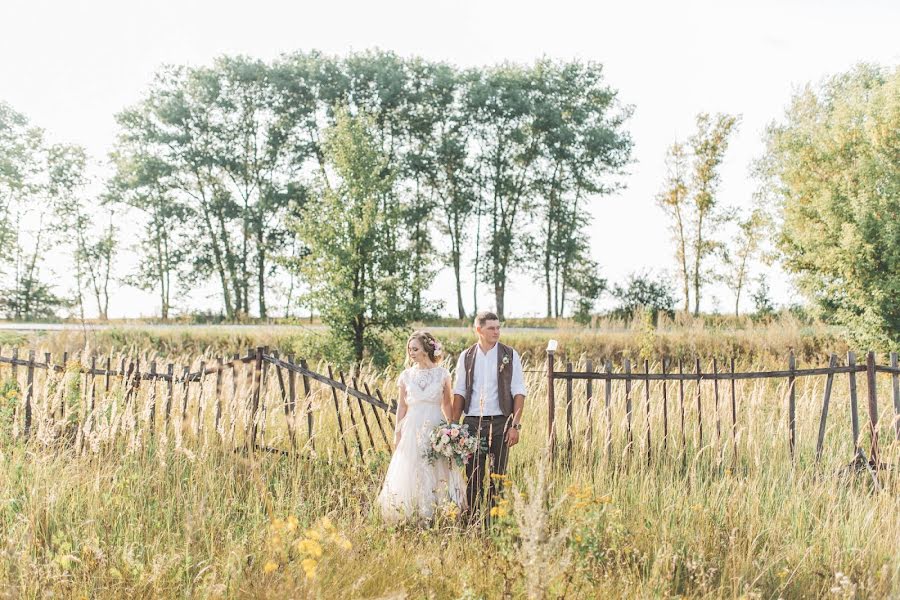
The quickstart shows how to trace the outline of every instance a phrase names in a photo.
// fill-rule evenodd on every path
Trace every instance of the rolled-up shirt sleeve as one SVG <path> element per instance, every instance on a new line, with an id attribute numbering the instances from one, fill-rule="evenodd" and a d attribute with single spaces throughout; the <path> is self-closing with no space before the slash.
<path id="1" fill-rule="evenodd" d="M 453 388 L 453 394 L 465 397 L 466 390 L 465 367 L 465 352 L 462 352 L 459 357 L 456 365 L 455 384 Z"/>
<path id="2" fill-rule="evenodd" d="M 511 386 L 511 392 L 514 397 L 518 395 L 527 396 L 527 390 L 524 379 L 524 374 L 521 359 L 518 353 L 514 349 L 513 354 L 513 368 Z"/>

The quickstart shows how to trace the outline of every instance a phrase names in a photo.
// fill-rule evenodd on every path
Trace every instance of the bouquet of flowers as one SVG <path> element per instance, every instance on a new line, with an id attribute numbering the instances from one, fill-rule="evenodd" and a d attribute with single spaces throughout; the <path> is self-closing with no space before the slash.
<path id="1" fill-rule="evenodd" d="M 429 433 L 429 447 L 424 456 L 432 465 L 437 460 L 447 459 L 454 462 L 457 467 L 465 466 L 477 450 L 486 451 L 486 446 L 481 438 L 470 433 L 467 425 L 442 422 Z"/>

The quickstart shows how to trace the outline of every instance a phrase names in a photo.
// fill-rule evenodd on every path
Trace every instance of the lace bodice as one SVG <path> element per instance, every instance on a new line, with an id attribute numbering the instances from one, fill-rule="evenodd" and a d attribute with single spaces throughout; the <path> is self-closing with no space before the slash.
<path id="1" fill-rule="evenodd" d="M 450 372 L 445 368 L 439 366 L 427 369 L 422 369 L 417 366 L 412 366 L 403 371 L 399 377 L 398 384 L 406 389 L 406 403 L 411 406 L 419 404 L 441 404 L 443 383 L 450 378 Z"/>

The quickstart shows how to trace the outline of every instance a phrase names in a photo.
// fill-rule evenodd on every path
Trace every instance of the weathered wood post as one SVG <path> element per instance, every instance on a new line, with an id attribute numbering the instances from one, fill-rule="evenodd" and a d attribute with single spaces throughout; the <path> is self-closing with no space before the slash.
<path id="1" fill-rule="evenodd" d="M 624 363 L 625 387 L 625 403 L 626 417 L 627 435 L 626 450 L 629 454 L 632 450 L 633 441 L 632 420 L 632 407 L 631 390 L 632 386 L 631 375 L 631 366 L 630 359 L 625 358 Z"/>
<path id="2" fill-rule="evenodd" d="M 313 449 L 315 448 L 313 436 L 314 424 L 314 417 L 312 409 L 312 395 L 309 377 L 304 373 L 302 379 L 304 391 L 305 405 L 305 410 L 307 421 L 307 431 L 310 442 Z M 301 359 L 300 365 L 303 369 L 308 370 L 308 364 L 306 359 Z"/>
<path id="3" fill-rule="evenodd" d="M 32 421 L 33 384 L 34 386 L 34 362 L 35 354 L 34 350 L 29 350 L 26 375 L 25 419 L 25 425 L 24 430 L 26 439 L 30 438 Z"/>
<path id="4" fill-rule="evenodd" d="M 871 447 L 871 454 L 870 458 L 875 469 L 878 469 L 880 464 L 880 456 L 878 434 L 878 423 L 879 417 L 877 403 L 877 387 L 875 357 L 875 353 L 870 350 L 867 354 L 866 366 L 867 370 L 868 404 L 869 424 Z"/>
<path id="5" fill-rule="evenodd" d="M 573 381 L 572 377 L 573 369 L 573 364 L 569 361 L 566 366 L 566 371 L 568 376 L 566 380 L 566 417 L 567 451 L 567 460 L 572 462 L 573 458 Z"/>
<path id="6" fill-rule="evenodd" d="M 592 415 L 593 411 L 593 379 L 589 378 L 586 381 L 586 413 L 588 424 L 586 435 L 587 455 L 592 462 L 593 459 L 593 419 Z M 586 372 L 593 375 L 593 363 L 591 359 L 586 360 Z"/>
<path id="7" fill-rule="evenodd" d="M 897 352 L 892 352 L 890 357 L 892 373 L 893 402 L 895 411 L 894 418 L 895 440 L 900 442 L 900 373 L 898 373 L 898 356 Z"/>
<path id="8" fill-rule="evenodd" d="M 555 393 L 554 386 L 555 382 L 554 373 L 554 361 L 557 348 L 557 340 L 550 340 L 546 349 L 547 355 L 547 374 L 548 396 L 548 438 L 549 456 L 551 460 L 555 460 Z"/>
<path id="9" fill-rule="evenodd" d="M 606 426 L 606 432 L 605 455 L 608 460 L 611 456 L 612 448 L 612 415 L 611 410 L 612 388 L 612 362 L 608 358 L 605 362 L 605 404 Z"/>
<path id="10" fill-rule="evenodd" d="M 649 465 L 651 461 L 651 424 L 650 420 L 651 416 L 650 412 L 650 395 L 649 360 L 645 359 L 644 362 L 644 373 L 646 377 L 645 382 L 645 392 L 644 396 L 645 402 L 646 430 L 647 458 L 647 464 Z"/>
<path id="11" fill-rule="evenodd" d="M 854 456 L 859 455 L 859 432 L 858 413 L 857 396 L 856 373 L 856 357 L 855 352 L 848 352 L 849 381 L 851 420 L 853 443 Z"/>
<path id="12" fill-rule="evenodd" d="M 823 395 L 823 402 L 818 433 L 816 451 L 816 463 L 820 461 L 823 449 L 826 426 L 829 409 L 834 377 L 835 374 L 833 370 L 837 365 L 837 355 L 832 353 L 829 362 L 829 370 L 826 379 L 826 383 Z"/>
<path id="13" fill-rule="evenodd" d="M 796 458 L 795 452 L 796 436 L 796 393 L 795 389 L 796 381 L 796 377 L 794 373 L 796 369 L 795 356 L 792 349 L 789 355 L 789 369 L 788 384 L 789 388 L 788 403 L 789 448 L 790 454 L 792 461 Z"/>

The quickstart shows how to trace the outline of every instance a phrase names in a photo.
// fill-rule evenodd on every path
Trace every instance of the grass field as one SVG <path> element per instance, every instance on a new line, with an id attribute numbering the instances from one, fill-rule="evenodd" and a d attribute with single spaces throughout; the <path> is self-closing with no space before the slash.
<path id="1" fill-rule="evenodd" d="M 847 347 L 833 346 L 829 334 L 796 327 L 731 331 L 516 332 L 506 338 L 532 358 L 523 442 L 512 451 L 506 496 L 490 531 L 461 527 L 449 509 L 428 529 L 386 527 L 372 508 L 390 453 L 364 441 L 365 460 L 343 458 L 330 391 L 315 386 L 312 401 L 315 453 L 301 426 L 300 450 L 295 456 L 240 452 L 246 427 L 247 379 L 238 371 L 236 403 L 226 403 L 221 430 L 214 428 L 211 384 L 176 393 L 172 420 L 167 427 L 159 410 L 150 422 L 149 406 L 162 398 L 164 386 L 144 385 L 130 400 L 115 381 L 109 393 L 95 395 L 95 412 L 85 410 L 91 397 L 75 370 L 36 379 L 35 434 L 27 445 L 21 439 L 21 382 L 10 382 L 8 366 L 0 367 L 3 427 L 0 448 L 0 594 L 8 598 L 87 597 L 553 598 L 630 597 L 753 598 L 883 598 L 900 596 L 900 525 L 897 470 L 882 474 L 877 487 L 868 473 L 845 468 L 852 457 L 846 380 L 836 380 L 823 457 L 816 465 L 814 451 L 824 379 L 802 379 L 797 386 L 798 454 L 794 463 L 788 454 L 784 382 L 739 382 L 737 437 L 731 438 L 730 415 L 704 387 L 699 415 L 692 385 L 686 391 L 684 433 L 675 387 L 669 383 L 669 435 L 663 446 L 661 388 L 651 384 L 649 465 L 643 386 L 635 386 L 635 444 L 626 446 L 624 391 L 615 386 L 610 413 L 597 409 L 588 421 L 583 383 L 575 385 L 574 455 L 548 466 L 546 387 L 541 351 L 549 337 L 558 337 L 571 358 L 633 357 L 667 348 L 726 356 L 736 354 L 742 368 L 782 366 L 789 346 L 810 366 Z M 271 330 L 222 336 L 150 331 L 100 334 L 90 342 L 96 351 L 128 351 L 143 358 L 186 364 L 202 349 L 210 356 L 264 344 L 286 351 L 298 334 Z M 265 443 L 274 448 L 290 447 L 278 391 L 271 379 L 262 395 L 267 403 Z M 23 340 L 57 354 L 79 349 L 77 336 L 68 334 Z M 368 368 L 360 376 L 393 398 L 396 367 Z M 896 465 L 900 448 L 893 441 L 889 418 L 882 418 L 882 456 Z M 890 379 L 879 379 L 883 414 L 890 415 Z M 445 330 L 450 350 L 467 342 L 466 332 Z M 590 425 L 594 441 L 589 451 L 584 439 Z M 698 417 L 704 421 L 704 441 L 699 442 Z M 612 450 L 605 449 L 605 431 L 611 431 Z"/>

